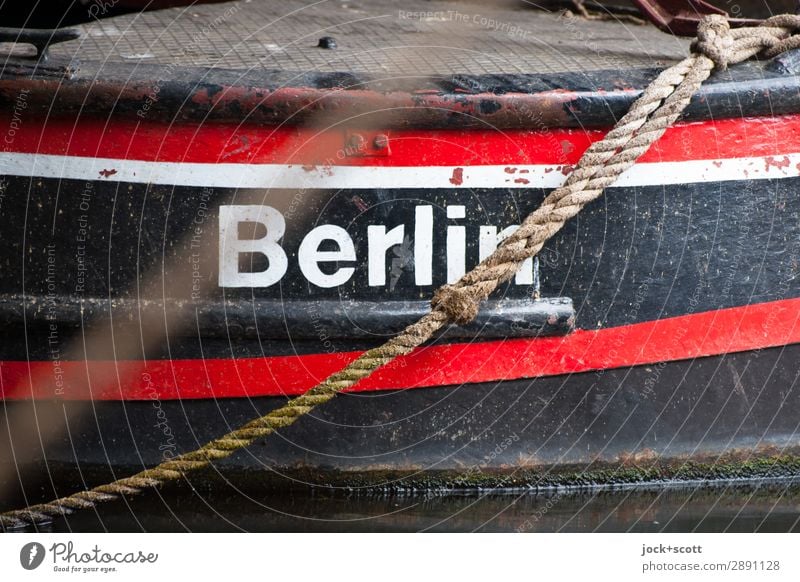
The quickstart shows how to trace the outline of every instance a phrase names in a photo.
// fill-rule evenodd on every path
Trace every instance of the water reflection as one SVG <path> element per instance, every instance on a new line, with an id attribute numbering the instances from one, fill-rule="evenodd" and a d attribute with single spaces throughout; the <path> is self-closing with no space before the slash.
<path id="1" fill-rule="evenodd" d="M 246 493 L 231 487 L 217 487 L 201 492 L 186 487 L 168 489 L 139 498 L 102 507 L 98 513 L 82 512 L 49 525 L 48 531 L 288 531 L 359 532 L 474 531 L 497 532 L 521 531 L 542 532 L 723 532 L 777 532 L 800 531 L 800 479 L 757 483 L 700 484 L 645 490 L 579 492 L 571 491 L 540 493 L 500 491 L 487 491 L 467 493 L 433 492 L 409 495 L 358 495 L 326 490 L 286 493 Z"/>

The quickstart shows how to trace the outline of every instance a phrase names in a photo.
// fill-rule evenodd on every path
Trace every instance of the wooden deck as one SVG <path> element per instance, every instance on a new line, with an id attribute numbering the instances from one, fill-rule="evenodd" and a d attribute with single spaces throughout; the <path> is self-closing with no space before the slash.
<path id="1" fill-rule="evenodd" d="M 652 67 L 663 67 L 686 55 L 689 41 L 664 34 L 652 26 L 612 20 L 589 20 L 564 13 L 561 9 L 539 10 L 519 1 L 483 3 L 410 0 L 400 3 L 387 0 L 322 2 L 311 6 L 303 0 L 232 2 L 125 15 L 82 25 L 85 38 L 53 47 L 52 55 L 91 60 L 182 66 L 201 66 L 232 69 L 276 69 L 292 71 L 349 72 L 391 77 L 453 74 L 550 73 Z M 317 47 L 320 37 L 332 37 L 338 46 L 333 50 Z"/>

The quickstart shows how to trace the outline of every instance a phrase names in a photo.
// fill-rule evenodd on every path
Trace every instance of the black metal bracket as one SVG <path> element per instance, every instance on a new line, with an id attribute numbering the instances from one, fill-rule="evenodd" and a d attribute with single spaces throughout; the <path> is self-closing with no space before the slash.
<path id="1" fill-rule="evenodd" d="M 50 45 L 81 38 L 82 34 L 78 29 L 31 29 L 0 27 L 0 42 L 32 44 L 36 49 L 37 53 L 36 57 L 40 63 L 48 60 L 48 49 Z"/>
<path id="2" fill-rule="evenodd" d="M 138 326 L 144 317 L 163 318 L 166 313 L 192 318 L 193 324 L 187 331 L 190 335 L 228 339 L 267 339 L 320 340 L 320 337 L 354 340 L 376 340 L 398 333 L 430 311 L 429 301 L 400 301 L 243 299 L 220 301 L 206 300 L 200 301 L 172 300 L 165 303 L 154 300 L 84 298 L 59 296 L 56 305 L 39 297 L 0 294 L 0 323 L 2 327 L 49 325 L 54 321 L 65 329 L 88 329 L 96 325 L 108 325 L 109 316 L 117 326 Z M 566 335 L 575 330 L 575 311 L 571 299 L 563 297 L 536 300 L 503 298 L 486 300 L 475 321 L 463 327 L 453 325 L 443 329 L 439 336 L 454 339 L 475 339 L 522 338 Z"/>

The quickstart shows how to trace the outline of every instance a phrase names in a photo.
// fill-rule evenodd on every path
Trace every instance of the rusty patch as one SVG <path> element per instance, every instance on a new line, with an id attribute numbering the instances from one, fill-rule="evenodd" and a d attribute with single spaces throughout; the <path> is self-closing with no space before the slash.
<path id="1" fill-rule="evenodd" d="M 771 156 L 764 158 L 765 166 L 765 171 L 769 171 L 771 167 L 773 167 L 780 170 L 789 167 L 791 162 L 788 156 L 784 156 L 781 160 Z"/>
<path id="2" fill-rule="evenodd" d="M 186 67 L 187 75 L 194 70 L 203 82 L 177 80 L 158 82 L 160 67 L 139 66 L 134 76 L 126 64 L 84 63 L 80 71 L 71 76 L 62 74 L 55 79 L 35 77 L 28 68 L 6 67 L 0 78 L 0 103 L 11 103 L 23 88 L 31 91 L 29 108 L 43 111 L 58 111 L 59 115 L 83 118 L 88 115 L 124 117 L 161 121 L 190 120 L 266 123 L 283 123 L 300 124 L 313 120 L 329 123 L 358 117 L 360 126 L 384 130 L 390 127 L 485 127 L 485 120 L 491 118 L 492 127 L 558 127 L 575 124 L 565 108 L 564 103 L 576 98 L 571 92 L 516 92 L 465 94 L 452 92 L 444 79 L 428 81 L 443 86 L 432 89 L 417 88 L 400 84 L 389 86 L 384 82 L 376 82 L 373 90 L 369 82 L 358 83 L 355 88 L 299 86 L 287 87 L 263 74 L 235 85 L 222 81 L 226 75 Z"/>

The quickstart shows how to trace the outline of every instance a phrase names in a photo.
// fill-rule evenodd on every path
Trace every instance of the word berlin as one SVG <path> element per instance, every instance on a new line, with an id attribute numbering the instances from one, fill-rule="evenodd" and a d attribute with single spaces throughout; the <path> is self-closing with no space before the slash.
<path id="1" fill-rule="evenodd" d="M 329 224 L 318 225 L 305 235 L 295 253 L 288 254 L 280 242 L 286 231 L 286 219 L 278 209 L 263 205 L 222 205 L 219 214 L 219 283 L 221 287 L 268 287 L 279 282 L 287 272 L 290 255 L 295 255 L 300 271 L 309 282 L 321 288 L 330 288 L 345 284 L 353 275 L 356 268 L 350 264 L 358 260 L 352 235 L 340 226 Z M 432 285 L 434 266 L 434 232 L 433 205 L 422 205 L 415 208 L 414 223 L 408 231 L 404 223 L 389 229 L 384 225 L 370 225 L 366 228 L 368 285 L 374 287 L 386 285 L 387 252 L 394 247 L 408 244 L 413 257 L 415 284 L 421 286 Z M 466 272 L 466 227 L 452 224 L 446 227 L 445 246 L 447 281 L 452 284 Z M 498 233 L 498 226 L 479 226 L 479 261 L 493 253 L 499 243 L 516 229 L 517 225 L 506 226 Z M 260 254 L 267 258 L 268 265 L 266 269 L 255 272 L 242 271 L 239 258 L 246 254 Z M 243 223 L 255 223 L 263 225 L 267 233 L 259 238 L 240 238 L 239 227 Z M 523 263 L 515 278 L 517 284 L 530 286 L 533 282 L 533 261 L 529 259 Z M 459 205 L 446 206 L 447 218 L 451 221 L 466 218 L 466 207 Z M 324 271 L 320 266 L 329 263 Z"/>

